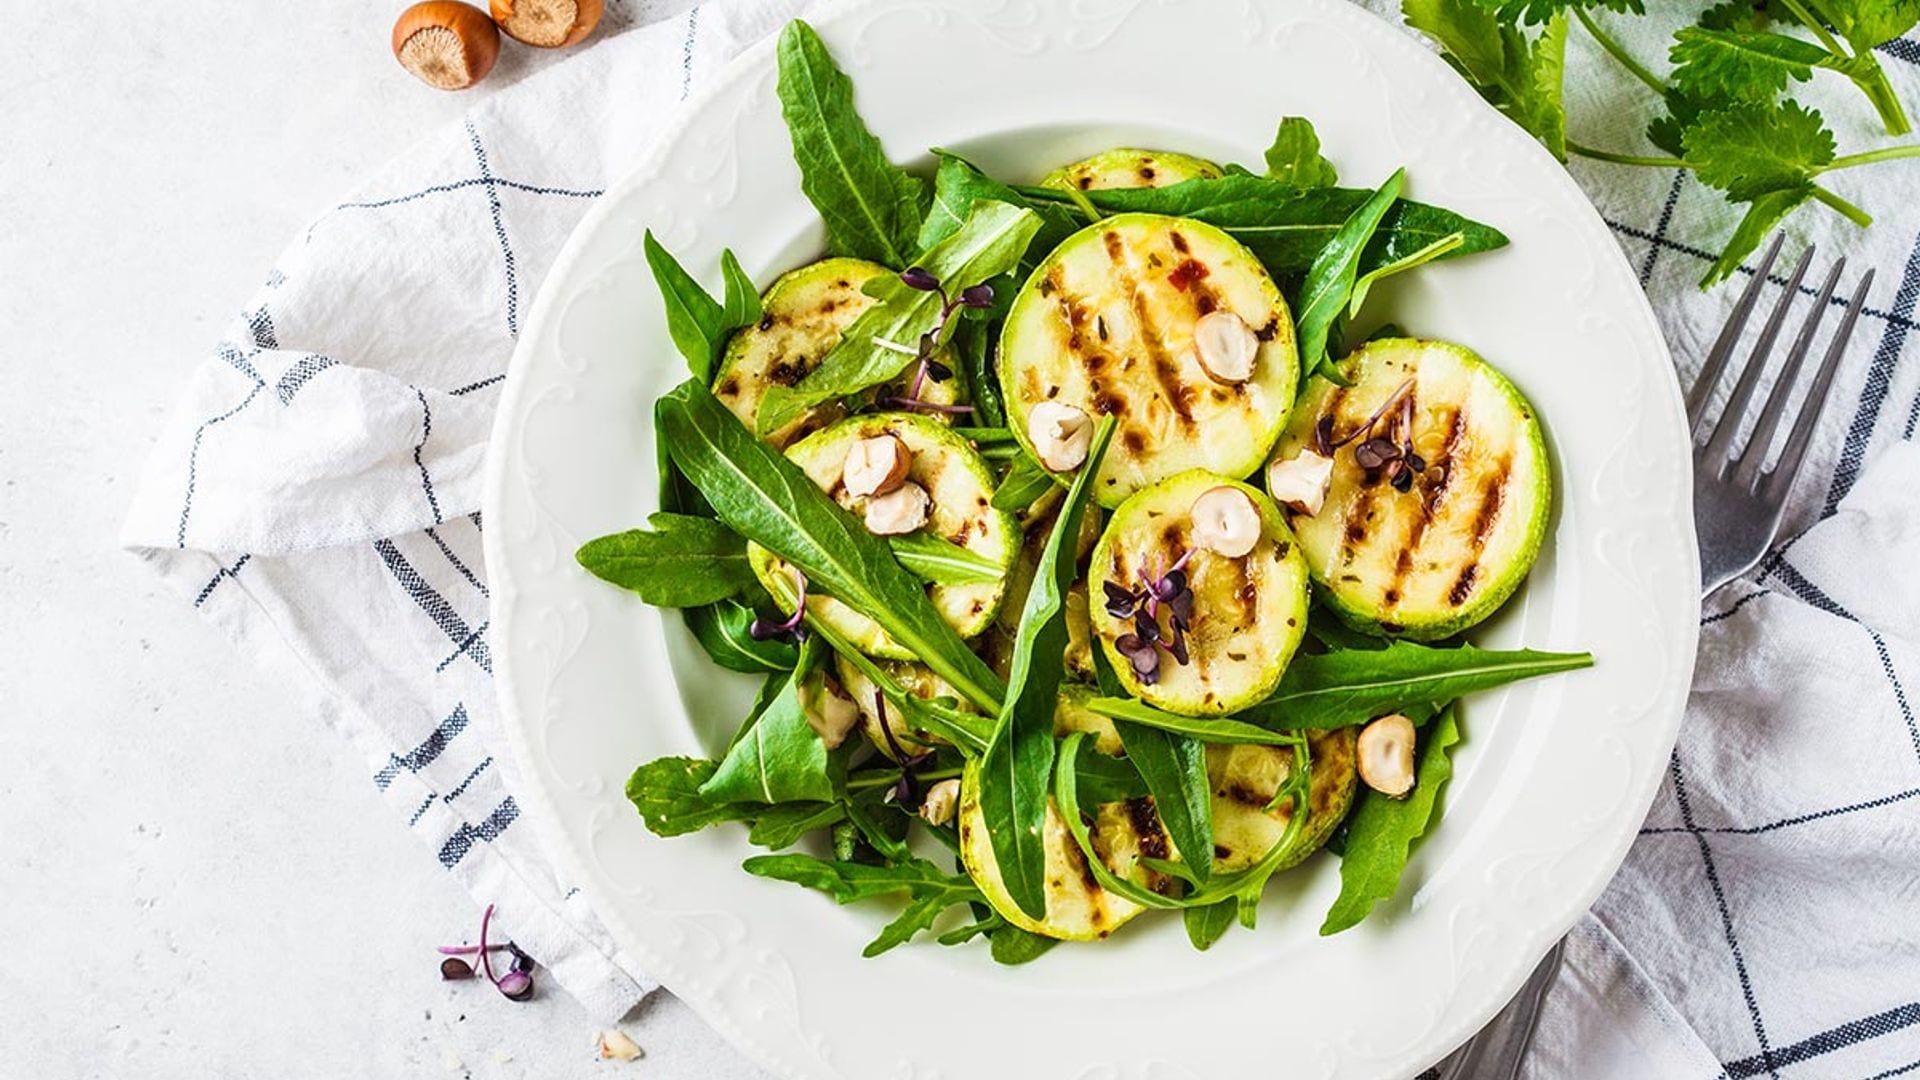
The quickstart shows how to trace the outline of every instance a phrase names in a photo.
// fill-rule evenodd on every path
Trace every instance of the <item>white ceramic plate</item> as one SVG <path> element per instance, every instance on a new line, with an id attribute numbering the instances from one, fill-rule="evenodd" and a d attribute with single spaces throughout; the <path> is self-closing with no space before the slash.
<path id="1" fill-rule="evenodd" d="M 1676 732 L 1694 654 L 1698 597 L 1686 445 L 1670 361 L 1651 313 L 1608 231 L 1565 172 L 1414 40 L 1340 0 L 1248 4 L 1143 0 L 871 0 L 843 5 L 813 20 L 857 84 L 861 111 L 897 156 L 948 146 L 1015 180 L 1114 144 L 1157 146 L 1257 164 L 1281 114 L 1310 116 L 1348 183 L 1375 184 L 1405 164 L 1413 195 L 1499 226 L 1511 248 L 1417 271 L 1372 303 L 1415 332 L 1468 343 L 1510 374 L 1545 416 L 1559 471 L 1554 532 L 1527 588 L 1479 638 L 1485 643 L 1594 651 L 1596 668 L 1474 698 L 1441 826 L 1418 850 L 1398 897 L 1358 930 L 1323 940 L 1315 931 L 1339 883 L 1331 856 L 1274 881 L 1255 933 L 1234 930 L 1205 955 L 1189 949 L 1178 919 L 1146 916 L 1103 945 L 1063 947 L 1025 968 L 997 968 L 982 949 L 914 944 L 872 961 L 858 955 L 886 915 L 738 870 L 752 850 L 737 826 L 669 840 L 651 837 L 622 795 L 631 768 L 657 755 L 713 753 L 742 714 L 752 681 L 713 669 L 673 618 L 581 573 L 571 554 L 584 539 L 638 524 L 655 505 L 651 400 L 683 378 L 640 248 L 647 227 L 710 283 L 727 244 L 761 283 L 817 253 L 823 235 L 799 185 L 777 106 L 772 43 L 753 48 L 686 113 L 684 123 L 588 214 L 542 290 L 516 356 L 491 449 L 486 538 L 499 678 L 525 806 L 628 952 L 767 1068 L 787 1078 L 1225 1078 L 1255 1070 L 1295 1077 L 1403 1077 L 1438 1058 L 1491 1015 L 1615 872 L 1656 789 Z"/>

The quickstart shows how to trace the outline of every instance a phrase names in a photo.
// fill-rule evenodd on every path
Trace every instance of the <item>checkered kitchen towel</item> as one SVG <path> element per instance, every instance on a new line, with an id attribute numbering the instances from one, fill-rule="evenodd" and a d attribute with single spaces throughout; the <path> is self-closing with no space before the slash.
<path id="1" fill-rule="evenodd" d="M 160 440 L 127 524 L 126 540 L 259 663 L 313 695 L 320 713 L 367 754 L 373 781 L 434 853 L 596 1015 L 612 1019 L 652 987 L 519 824 L 491 683 L 478 507 L 484 442 L 522 313 L 572 225 L 703 78 L 802 6 L 803 0 L 730 0 L 640 24 L 489 100 L 465 122 L 317 220 L 289 249 L 190 385 Z M 1529 1069 L 1532 1077 L 1889 1077 L 1920 1069 L 1920 741 L 1906 683 L 1920 676 L 1920 495 L 1915 494 L 1920 368 L 1906 349 L 1920 283 L 1920 166 L 1893 164 L 1835 176 L 1834 186 L 1881 217 L 1864 233 L 1817 208 L 1794 221 L 1789 252 L 1812 240 L 1880 276 L 1789 524 L 1794 536 L 1761 570 L 1707 602 L 1697 687 L 1668 781 L 1619 879 L 1575 933 Z M 1688 377 L 1732 302 L 1734 288 L 1703 295 L 1693 286 L 1735 213 L 1682 173 L 1578 163 L 1573 166 L 1642 278 Z M 1578 45 L 1569 81 L 1575 132 L 1587 143 L 1637 150 L 1646 94 Z M 1876 142 L 1864 104 L 1817 80 L 1812 90 L 1847 148 Z M 1884 53 L 1901 96 L 1920 110 L 1920 44 L 1895 42 Z M 1653 28 L 1628 42 L 1651 61 L 1664 51 Z M 558 128 L 544 121 L 558 99 L 582 122 Z M 1391 18 L 1392 0 L 1367 0 Z"/>

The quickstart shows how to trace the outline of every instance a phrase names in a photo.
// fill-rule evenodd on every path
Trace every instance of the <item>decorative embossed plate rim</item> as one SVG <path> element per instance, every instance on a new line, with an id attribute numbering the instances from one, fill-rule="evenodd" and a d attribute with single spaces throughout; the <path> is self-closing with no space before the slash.
<path id="1" fill-rule="evenodd" d="M 577 571 L 570 554 L 584 538 L 632 525 L 654 506 L 650 400 L 680 378 L 639 247 L 648 226 L 710 282 L 727 243 L 759 281 L 817 251 L 821 233 L 799 191 L 773 96 L 772 43 L 754 46 L 685 110 L 679 123 L 584 219 L 543 287 L 518 347 L 490 450 L 485 520 L 498 676 L 520 798 L 567 873 L 584 888 L 626 955 L 663 980 L 755 1059 L 783 1077 L 1225 1077 L 1284 1052 L 1289 1076 L 1404 1077 L 1441 1056 L 1499 1008 L 1537 958 L 1592 903 L 1623 857 L 1659 781 L 1681 717 L 1697 632 L 1697 583 L 1684 426 L 1669 357 L 1651 313 L 1608 231 L 1565 172 L 1409 37 L 1340 0 L 1229 3 L 1162 0 L 851 0 L 813 18 L 857 82 L 862 109 L 896 154 L 951 145 L 997 171 L 1020 175 L 1119 142 L 1158 144 L 1255 162 L 1281 113 L 1312 116 L 1347 178 L 1364 184 L 1406 164 L 1414 193 L 1505 228 L 1514 247 L 1395 280 L 1381 305 L 1409 327 L 1476 346 L 1515 377 L 1549 423 L 1561 484 L 1552 540 L 1527 589 L 1481 637 L 1496 643 L 1594 650 L 1596 669 L 1474 700 L 1443 827 L 1418 850 L 1399 898 L 1357 931 L 1323 940 L 1314 931 L 1338 884 L 1331 857 L 1275 881 L 1256 933 L 1233 932 L 1207 955 L 1190 951 L 1176 919 L 1143 920 L 1100 948 L 1065 948 L 1021 969 L 996 969 L 980 950 L 916 944 L 870 962 L 857 955 L 880 916 L 736 870 L 750 850 L 736 828 L 663 841 L 647 834 L 621 794 L 631 766 L 658 754 L 709 752 L 734 724 L 743 686 L 700 660 L 678 623 Z"/>

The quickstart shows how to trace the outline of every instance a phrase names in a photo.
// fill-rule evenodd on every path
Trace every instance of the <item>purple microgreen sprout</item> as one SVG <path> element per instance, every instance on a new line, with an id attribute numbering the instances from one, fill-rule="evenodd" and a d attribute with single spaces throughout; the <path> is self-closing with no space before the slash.
<path id="1" fill-rule="evenodd" d="M 953 312 L 960 308 L 984 309 L 992 306 L 995 294 L 991 284 L 981 283 L 966 287 L 956 296 L 951 297 L 937 277 L 923 267 L 914 266 L 899 274 L 901 282 L 914 290 L 936 293 L 943 304 L 934 327 L 921 335 L 917 349 L 911 350 L 898 343 L 875 337 L 875 344 L 888 350 L 913 355 L 919 363 L 905 399 L 891 398 L 882 403 L 909 410 L 925 410 L 946 413 L 971 413 L 967 406 L 939 406 L 921 402 L 920 397 L 925 383 L 930 376 L 934 382 L 944 382 L 953 377 L 953 369 L 933 358 Z"/>
<path id="2" fill-rule="evenodd" d="M 895 759 L 901 765 L 901 776 L 891 793 L 892 798 L 901 806 L 917 809 L 924 801 L 917 772 L 934 759 L 934 751 L 928 750 L 916 755 L 909 755 L 897 739 L 888 720 L 885 697 L 876 689 L 874 697 L 878 725 Z"/>
<path id="3" fill-rule="evenodd" d="M 806 630 L 801 626 L 806 608 L 808 578 L 796 569 L 793 576 L 798 580 L 797 596 L 792 614 L 782 622 L 770 623 L 763 617 L 756 617 L 749 627 L 749 636 L 755 640 L 764 641 L 785 637 L 797 642 L 804 640 Z"/>
<path id="4" fill-rule="evenodd" d="M 1162 555 L 1151 570 L 1143 563 L 1140 568 L 1141 587 L 1131 591 L 1111 581 L 1103 582 L 1106 610 L 1112 618 L 1132 621 L 1133 629 L 1115 639 L 1114 646 L 1129 662 L 1138 680 L 1149 686 L 1157 682 L 1160 664 L 1159 653 L 1164 650 L 1181 666 L 1190 662 L 1185 636 L 1191 622 L 1194 599 L 1186 568 L 1194 553 L 1190 548 L 1168 568 Z M 1162 604 L 1168 608 L 1168 631 L 1161 628 L 1159 615 Z"/>
<path id="5" fill-rule="evenodd" d="M 1401 383 L 1367 420 L 1342 437 L 1334 438 L 1332 416 L 1322 416 L 1316 425 L 1314 435 L 1316 452 L 1329 457 L 1340 448 L 1359 440 L 1353 452 L 1355 463 L 1370 473 L 1383 472 L 1393 489 L 1404 493 L 1411 489 L 1414 475 L 1425 470 L 1426 462 L 1413 448 L 1413 402 L 1411 393 L 1417 380 L 1410 378 Z M 1393 413 L 1384 432 L 1377 432 L 1380 422 Z"/>
<path id="6" fill-rule="evenodd" d="M 475 975 L 472 966 L 464 960 L 457 957 L 450 956 L 443 959 L 440 966 L 441 978 L 449 981 L 469 979 Z"/>
<path id="7" fill-rule="evenodd" d="M 495 907 L 489 904 L 483 912 L 478 945 L 442 946 L 437 950 L 443 957 L 440 967 L 441 978 L 449 981 L 471 979 L 477 974 L 469 958 L 478 957 L 480 971 L 503 995 L 514 1001 L 524 1001 L 532 996 L 534 988 L 532 974 L 535 964 L 532 958 L 511 941 L 501 944 L 489 944 L 488 937 Z M 513 959 L 511 968 L 503 974 L 496 975 L 491 960 L 495 952 L 509 953 Z"/>

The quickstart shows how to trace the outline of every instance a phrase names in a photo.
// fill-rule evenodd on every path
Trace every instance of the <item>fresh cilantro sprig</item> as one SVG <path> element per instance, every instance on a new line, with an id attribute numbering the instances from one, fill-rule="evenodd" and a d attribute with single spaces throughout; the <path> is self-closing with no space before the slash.
<path id="1" fill-rule="evenodd" d="M 1706 288 L 1728 277 L 1789 214 L 1809 202 L 1819 202 L 1864 227 L 1872 216 L 1817 180 L 1839 170 L 1920 155 L 1920 144 L 1897 144 L 1842 156 L 1821 113 L 1781 96 L 1823 69 L 1852 80 L 1871 103 L 1890 135 L 1906 134 L 1911 124 L 1873 53 L 1875 46 L 1909 32 L 1920 20 L 1920 0 L 1728 0 L 1703 10 L 1695 24 L 1677 30 L 1668 57 L 1673 71 L 1664 79 L 1625 49 L 1594 14 L 1599 8 L 1621 16 L 1644 15 L 1642 0 L 1402 0 L 1406 22 L 1439 42 L 1447 59 L 1489 101 L 1564 160 L 1569 154 L 1626 166 L 1685 169 L 1747 210 L 1700 284 Z M 1647 138 L 1665 154 L 1644 154 L 1587 146 L 1569 135 L 1563 92 L 1566 35 L 1574 24 L 1660 99 L 1661 110 L 1648 125 Z"/>

